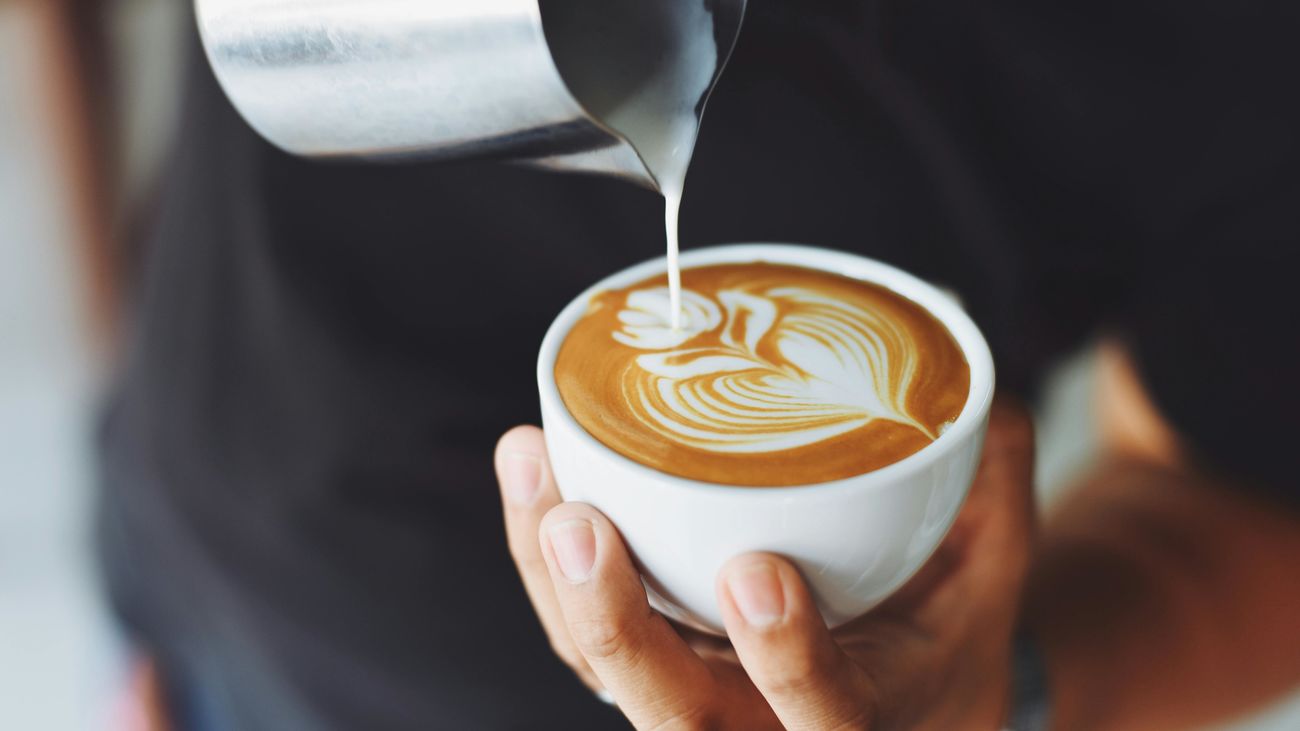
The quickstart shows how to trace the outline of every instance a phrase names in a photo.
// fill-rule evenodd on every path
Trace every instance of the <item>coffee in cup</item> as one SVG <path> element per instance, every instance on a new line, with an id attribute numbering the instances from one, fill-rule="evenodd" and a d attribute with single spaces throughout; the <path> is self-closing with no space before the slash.
<path id="1" fill-rule="evenodd" d="M 684 271 L 680 326 L 672 327 L 668 283 L 663 275 L 595 294 L 563 343 L 555 365 L 555 382 L 570 413 L 590 434 L 611 449 L 646 466 L 684 478 L 729 485 L 758 487 L 804 485 L 843 479 L 895 463 L 932 443 L 960 414 L 969 390 L 970 370 L 961 350 L 945 326 L 918 304 L 882 286 L 828 272 L 789 265 L 757 262 L 706 266 Z"/>

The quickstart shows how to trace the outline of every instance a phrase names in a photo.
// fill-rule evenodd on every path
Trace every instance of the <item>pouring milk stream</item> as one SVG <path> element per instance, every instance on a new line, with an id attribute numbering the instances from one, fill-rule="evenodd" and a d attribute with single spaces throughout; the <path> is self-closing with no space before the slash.
<path id="1" fill-rule="evenodd" d="M 714 19 L 703 0 L 659 0 L 653 3 L 625 3 L 591 0 L 551 11 L 547 23 L 565 36 L 566 43 L 557 46 L 555 61 L 570 87 L 592 113 L 630 142 L 654 178 L 665 201 L 665 223 L 671 323 L 674 329 L 681 327 L 681 281 L 679 259 L 679 213 L 687 173 L 698 135 L 703 110 L 721 62 L 714 34 Z M 631 36 L 608 33 L 602 29 L 636 26 L 644 31 Z"/>
<path id="2" fill-rule="evenodd" d="M 738 35 L 747 0 L 494 0 L 487 2 L 384 0 L 193 0 L 204 46 L 218 79 L 240 113 L 268 140 L 295 154 L 317 157 L 357 156 L 387 160 L 491 157 L 541 165 L 549 169 L 608 174 L 657 189 L 663 194 L 671 291 L 672 325 L 682 324 L 677 221 L 685 179 L 706 99 Z"/>

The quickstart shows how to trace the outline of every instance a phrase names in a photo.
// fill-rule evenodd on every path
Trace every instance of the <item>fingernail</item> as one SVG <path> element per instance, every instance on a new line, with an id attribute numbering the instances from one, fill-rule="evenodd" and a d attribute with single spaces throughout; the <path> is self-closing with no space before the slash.
<path id="1" fill-rule="evenodd" d="M 504 458 L 502 468 L 502 482 L 503 490 L 510 502 L 520 507 L 529 507 L 537 496 L 541 478 L 541 461 L 536 455 L 525 453 L 509 453 Z"/>
<path id="2" fill-rule="evenodd" d="M 549 535 L 556 562 L 561 572 L 567 580 L 573 583 L 581 583 L 589 579 L 595 560 L 596 542 L 592 523 L 588 520 L 574 519 L 552 526 L 549 530 Z"/>
<path id="3" fill-rule="evenodd" d="M 741 568 L 729 575 L 726 582 L 734 602 L 741 615 L 751 627 L 761 629 L 772 625 L 783 619 L 785 612 L 784 592 L 774 566 L 767 562 L 760 562 Z"/>

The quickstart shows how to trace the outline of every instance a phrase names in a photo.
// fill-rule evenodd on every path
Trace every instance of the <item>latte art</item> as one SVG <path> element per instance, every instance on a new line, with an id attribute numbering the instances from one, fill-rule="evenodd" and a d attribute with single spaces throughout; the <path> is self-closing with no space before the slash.
<path id="1" fill-rule="evenodd" d="M 717 328 L 721 322 L 721 310 L 712 300 L 691 291 L 682 291 L 677 323 L 672 322 L 673 301 L 670 287 L 657 287 L 652 289 L 635 291 L 628 295 L 625 309 L 618 314 L 623 327 L 613 333 L 613 339 L 625 345 L 640 349 L 653 349 L 674 348 L 701 334 Z"/>
<path id="2" fill-rule="evenodd" d="M 933 440 L 935 434 L 906 412 L 905 398 L 915 371 L 918 352 L 901 327 L 868 311 L 798 287 L 778 287 L 755 293 L 741 289 L 719 290 L 715 304 L 696 292 L 684 291 L 684 300 L 704 311 L 699 318 L 685 318 L 686 328 L 672 331 L 666 304 L 658 314 L 642 309 L 625 309 L 618 318 L 626 325 L 613 338 L 632 347 L 657 350 L 674 341 L 671 349 L 638 356 L 624 372 L 624 396 L 642 424 L 666 437 L 707 451 L 761 453 L 801 447 L 852 431 L 877 418 L 912 426 Z M 693 339 L 697 333 L 718 327 L 722 323 L 718 345 L 699 347 L 674 347 Z M 657 289 L 636 291 L 628 295 L 629 305 L 664 302 L 667 293 Z"/>
<path id="3" fill-rule="evenodd" d="M 590 311 L 564 342 L 555 372 L 566 406 L 592 435 L 629 457 L 673 474 L 731 484 L 801 484 L 850 476 L 893 462 L 929 444 L 960 411 L 969 383 L 969 369 L 947 330 L 917 305 L 885 289 L 829 274 L 791 267 L 753 264 L 709 267 L 684 272 L 680 327 L 674 328 L 669 290 L 659 280 L 596 296 Z"/>

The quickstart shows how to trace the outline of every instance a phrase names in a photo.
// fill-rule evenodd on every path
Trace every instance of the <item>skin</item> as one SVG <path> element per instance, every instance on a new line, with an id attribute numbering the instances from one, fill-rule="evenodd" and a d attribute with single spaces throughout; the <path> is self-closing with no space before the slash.
<path id="1" fill-rule="evenodd" d="M 1300 686 L 1300 534 L 1300 516 L 1293 505 L 1268 502 L 1247 486 L 1197 468 L 1193 452 L 1159 414 L 1123 349 L 1112 343 L 1103 347 L 1097 374 L 1103 457 L 1045 521 L 1027 592 L 1023 622 L 1033 628 L 1043 644 L 1056 704 L 1056 730 L 1153 731 L 1198 728 L 1229 721 Z"/>
<path id="2" fill-rule="evenodd" d="M 642 584 L 615 527 L 590 505 L 562 503 L 546 462 L 542 432 L 523 426 L 503 436 L 497 455 L 509 543 L 525 585 L 557 653 L 593 688 L 608 690 L 635 727 L 645 729 L 922 729 L 995 728 L 1004 714 L 1011 638 L 1032 538 L 1032 429 L 1024 411 L 1003 401 L 994 407 L 983 461 L 966 504 L 946 542 L 922 572 L 878 610 L 832 633 L 827 631 L 797 570 L 780 556 L 758 554 L 736 557 L 718 575 L 717 595 L 731 643 L 723 643 L 679 630 L 650 608 Z"/>
<path id="3" fill-rule="evenodd" d="M 722 570 L 717 585 L 730 645 L 706 641 L 668 623 L 651 609 L 615 527 L 589 505 L 561 503 L 547 467 L 541 431 L 520 426 L 503 436 L 496 457 L 510 547 L 539 617 L 558 655 L 593 689 L 606 689 L 638 729 L 999 729 L 1006 713 L 1012 628 L 1020 624 L 1034 633 L 1045 656 L 1054 704 L 1052 728 L 1061 731 L 1153 731 L 1200 728 L 1234 718 L 1300 685 L 1300 572 L 1300 518 L 1293 510 L 1263 502 L 1248 491 L 1190 468 L 1189 452 L 1156 411 L 1121 348 L 1103 347 L 1099 376 L 1103 456 L 1046 520 L 1038 523 L 1032 503 L 1032 429 L 1025 412 L 1001 399 L 995 406 L 983 461 L 968 502 L 938 554 L 898 595 L 862 619 L 830 634 L 817 617 L 797 571 L 777 555 L 740 556 Z M 782 608 L 755 624 L 738 611 L 738 600 L 759 595 L 771 576 L 774 599 L 758 605 Z M 563 570 L 582 563 L 586 550 L 593 561 L 590 573 L 577 582 Z M 573 547 L 574 527 L 586 524 L 593 538 Z"/>

